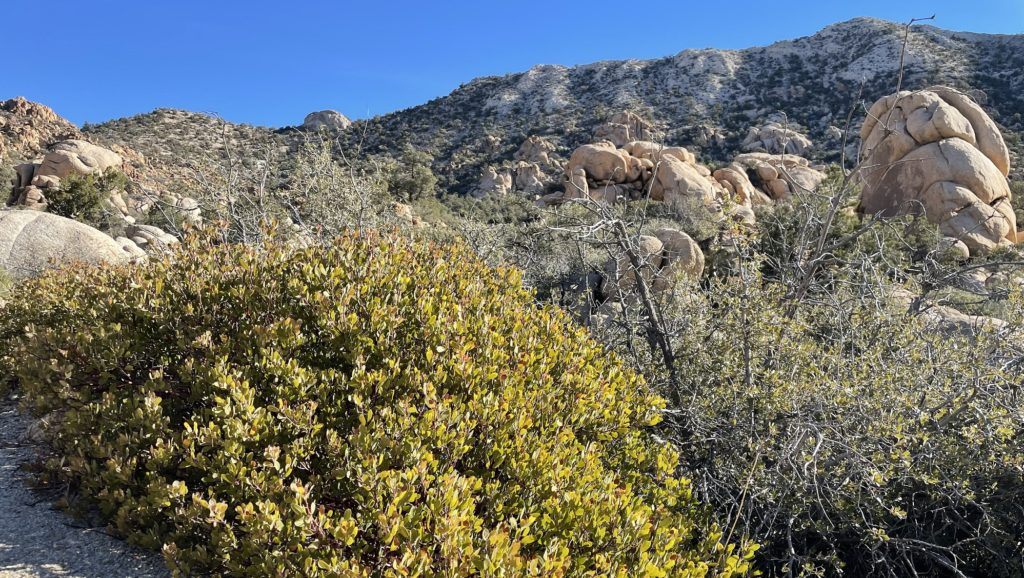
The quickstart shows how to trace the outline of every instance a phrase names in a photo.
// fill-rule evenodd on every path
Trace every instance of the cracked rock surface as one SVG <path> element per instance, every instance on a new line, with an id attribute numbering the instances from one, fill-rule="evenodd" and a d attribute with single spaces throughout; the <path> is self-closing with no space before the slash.
<path id="1" fill-rule="evenodd" d="M 925 214 L 930 221 L 937 224 L 942 234 L 964 243 L 972 253 L 984 253 L 998 246 L 1017 242 L 1017 226 L 1007 177 L 1010 167 L 1008 150 L 997 126 L 981 107 L 966 95 L 951 88 L 936 86 L 921 91 L 896 93 L 881 99 L 872 106 L 861 131 L 863 188 L 860 207 L 864 213 L 888 216 L 903 213 Z"/>

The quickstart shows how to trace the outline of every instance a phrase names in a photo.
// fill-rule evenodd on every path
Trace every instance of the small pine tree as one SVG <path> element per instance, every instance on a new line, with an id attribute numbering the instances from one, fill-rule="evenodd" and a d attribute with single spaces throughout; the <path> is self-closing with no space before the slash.
<path id="1" fill-rule="evenodd" d="M 434 158 L 427 153 L 415 148 L 410 145 L 406 145 L 399 160 L 398 165 L 388 178 L 388 188 L 393 195 L 406 202 L 410 202 L 435 195 L 438 180 L 431 167 Z"/>

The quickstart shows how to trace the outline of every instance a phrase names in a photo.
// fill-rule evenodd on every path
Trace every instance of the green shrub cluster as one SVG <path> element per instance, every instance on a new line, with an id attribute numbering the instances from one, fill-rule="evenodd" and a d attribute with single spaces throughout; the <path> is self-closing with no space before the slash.
<path id="1" fill-rule="evenodd" d="M 115 192 L 125 190 L 128 185 L 128 178 L 122 173 L 114 169 L 109 169 L 101 173 L 94 173 L 85 175 L 71 174 L 63 178 L 59 188 L 47 191 L 46 195 L 48 212 L 94 224 L 102 217 L 103 203 Z"/>
<path id="2" fill-rule="evenodd" d="M 242 576 L 738 576 L 748 573 L 753 548 L 713 528 L 686 480 L 676 477 L 677 454 L 645 430 L 659 421 L 663 402 L 647 390 L 642 379 L 554 308 L 537 308 L 516 271 L 487 268 L 464 248 L 349 236 L 328 247 L 293 249 L 270 245 L 261 249 L 195 240 L 173 255 L 143 267 L 77 269 L 26 281 L 0 318 L 3 371 L 16 379 L 30 407 L 46 419 L 53 452 L 47 470 L 69 485 L 81 507 L 96 508 L 117 530 L 143 546 L 160 548 L 178 576 L 207 572 Z"/>
<path id="3" fill-rule="evenodd" d="M 405 202 L 410 202 L 423 198 L 432 196 L 436 193 L 438 180 L 432 169 L 433 158 L 430 154 L 407 144 L 398 160 L 391 168 L 388 178 L 388 190 L 396 198 Z"/>
<path id="4" fill-rule="evenodd" d="M 1011 198 L 1011 205 L 1014 210 L 1018 225 L 1018 228 L 1024 225 L 1024 180 L 1010 180 Z"/>
<path id="5" fill-rule="evenodd" d="M 732 227 L 701 243 L 708 264 L 701 282 L 654 294 L 650 309 L 639 295 L 602 305 L 577 307 L 599 337 L 632 363 L 669 401 L 661 435 L 677 444 L 682 458 L 681 475 L 692 480 L 699 499 L 716 507 L 720 524 L 761 544 L 756 565 L 767 576 L 891 577 L 904 576 L 993 576 L 1019 578 L 1024 567 L 1024 509 L 1024 414 L 1019 357 L 1024 338 L 1024 300 L 1014 279 L 1020 259 L 1007 250 L 964 261 L 949 254 L 935 225 L 922 218 L 861 219 L 853 210 L 858 192 L 833 176 L 816 195 L 795 195 L 791 201 L 759 210 L 756 227 Z M 562 208 L 559 213 L 572 224 L 550 242 L 589 268 L 608 258 L 612 235 L 576 240 L 610 220 L 607 216 L 574 215 Z M 933 307 L 952 287 L 975 304 L 972 309 L 956 304 L 963 312 L 998 313 L 1001 320 L 973 320 Z M 972 273 L 1001 262 L 1007 288 L 987 296 Z M 623 214 L 625 234 L 635 236 L 670 224 Z M 924 294 L 920 316 L 911 312 L 910 300 Z M 542 257 L 529 275 L 548 263 Z"/>

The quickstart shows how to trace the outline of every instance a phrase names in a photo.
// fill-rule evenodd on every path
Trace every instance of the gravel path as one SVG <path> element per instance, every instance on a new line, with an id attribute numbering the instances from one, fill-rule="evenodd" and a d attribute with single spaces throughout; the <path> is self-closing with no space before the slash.
<path id="1" fill-rule="evenodd" d="M 169 576 L 159 555 L 135 548 L 96 529 L 84 528 L 81 522 L 53 509 L 50 502 L 26 486 L 29 474 L 19 467 L 33 458 L 33 449 L 24 436 L 30 421 L 18 414 L 13 401 L 0 399 L 0 578 L 164 578 Z"/>

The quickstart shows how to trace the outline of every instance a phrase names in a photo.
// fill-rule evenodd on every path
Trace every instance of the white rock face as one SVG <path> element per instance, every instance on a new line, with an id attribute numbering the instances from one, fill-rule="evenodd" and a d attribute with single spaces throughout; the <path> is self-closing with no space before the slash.
<path id="1" fill-rule="evenodd" d="M 324 128 L 331 130 L 341 130 L 349 127 L 353 123 L 346 116 L 335 110 L 324 110 L 322 111 L 312 112 L 305 117 L 302 127 L 309 130 L 317 130 Z"/>
<path id="2" fill-rule="evenodd" d="M 15 278 L 24 278 L 36 275 L 46 270 L 76 262 L 95 264 L 103 262 L 125 262 L 133 258 L 129 251 L 112 238 L 85 224 L 52 214 L 27 210 L 2 210 L 0 214 L 0 266 Z"/>

